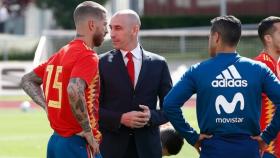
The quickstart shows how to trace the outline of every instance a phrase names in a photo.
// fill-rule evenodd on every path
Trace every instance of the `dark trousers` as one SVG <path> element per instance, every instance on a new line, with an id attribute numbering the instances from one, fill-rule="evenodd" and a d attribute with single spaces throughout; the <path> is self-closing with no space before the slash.
<path id="1" fill-rule="evenodd" d="M 134 135 L 130 135 L 129 142 L 125 153 L 124 158 L 138 158 L 138 155 L 136 146 L 135 142 Z"/>

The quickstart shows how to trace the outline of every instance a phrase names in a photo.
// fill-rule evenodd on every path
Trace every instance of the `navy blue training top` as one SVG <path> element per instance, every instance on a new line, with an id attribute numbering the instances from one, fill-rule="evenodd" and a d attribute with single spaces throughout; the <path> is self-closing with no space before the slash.
<path id="1" fill-rule="evenodd" d="M 264 64 L 255 61 L 248 58 L 242 57 L 235 52 L 232 53 L 218 53 L 215 57 L 192 66 L 187 70 L 180 80 L 171 90 L 165 98 L 163 108 L 165 113 L 176 130 L 192 145 L 194 145 L 198 139 L 199 135 L 183 118 L 181 107 L 193 94 L 197 94 L 196 108 L 198 124 L 200 129 L 200 133 L 220 135 L 229 134 L 243 134 L 255 136 L 260 134 L 260 127 L 259 123 L 261 107 L 261 93 L 264 92 L 276 106 L 280 106 L 280 83 L 276 77 Z M 278 132 L 278 128 L 271 128 L 266 137 L 268 137 Z M 262 138 L 265 139 L 272 139 L 270 138 Z M 276 123 L 280 121 L 273 121 Z"/>

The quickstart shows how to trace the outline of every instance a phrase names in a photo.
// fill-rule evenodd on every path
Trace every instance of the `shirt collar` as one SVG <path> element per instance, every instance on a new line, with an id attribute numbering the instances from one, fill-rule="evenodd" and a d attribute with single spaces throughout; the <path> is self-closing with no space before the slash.
<path id="1" fill-rule="evenodd" d="M 139 59 L 143 58 L 142 57 L 141 49 L 139 43 L 138 43 L 136 47 L 137 48 L 135 48 L 129 52 L 131 52 L 132 53 L 134 58 Z M 124 59 L 126 55 L 129 51 L 121 50 L 120 50 L 122 54 L 122 55 Z"/>

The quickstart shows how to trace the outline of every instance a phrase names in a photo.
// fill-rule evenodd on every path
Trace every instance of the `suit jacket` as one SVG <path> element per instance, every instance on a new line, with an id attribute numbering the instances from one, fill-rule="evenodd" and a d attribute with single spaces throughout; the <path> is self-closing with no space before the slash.
<path id="1" fill-rule="evenodd" d="M 172 82 L 169 70 L 166 62 L 164 58 L 158 55 L 146 51 L 142 49 L 142 65 L 137 83 L 135 89 L 134 89 L 129 77 L 121 52 L 118 50 L 114 50 L 100 55 L 100 59 L 99 64 L 101 85 L 100 100 L 100 108 L 99 115 L 100 119 L 99 123 L 102 134 L 102 141 L 100 145 L 101 153 L 104 158 L 122 158 L 125 153 L 130 135 L 131 133 L 134 136 L 139 158 L 162 158 L 159 130 L 158 126 L 168 121 L 162 110 L 160 110 L 162 106 L 164 97 L 172 87 Z M 135 110 L 140 110 L 139 106 L 140 104 L 149 106 L 151 113 L 151 118 L 148 124 L 142 128 L 132 129 L 120 124 L 121 115 L 124 113 Z M 159 97 L 159 103 L 160 109 L 157 109 L 157 103 Z"/>

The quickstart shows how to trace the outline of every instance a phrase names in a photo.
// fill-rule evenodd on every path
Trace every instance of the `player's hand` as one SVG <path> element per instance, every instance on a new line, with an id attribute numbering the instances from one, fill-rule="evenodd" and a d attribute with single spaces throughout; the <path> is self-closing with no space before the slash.
<path id="1" fill-rule="evenodd" d="M 161 131 L 162 130 L 173 128 L 174 130 L 174 128 L 170 122 L 168 122 L 159 126 Z"/>
<path id="2" fill-rule="evenodd" d="M 78 133 L 77 135 L 81 136 L 85 138 L 90 148 L 92 155 L 95 155 L 100 153 L 99 149 L 99 145 L 97 141 L 95 139 L 91 131 L 89 132 L 81 131 L 83 132 Z"/>
<path id="3" fill-rule="evenodd" d="M 252 139 L 255 140 L 259 143 L 260 152 L 262 155 L 263 152 L 267 147 L 268 146 L 265 142 L 260 135 L 258 136 L 251 136 Z"/>
<path id="4" fill-rule="evenodd" d="M 146 113 L 139 111 L 133 111 L 129 112 L 122 114 L 121 119 L 121 124 L 122 124 L 128 127 L 133 128 L 141 128 L 145 126 L 149 120 L 149 119 Z"/>
<path id="5" fill-rule="evenodd" d="M 144 110 L 143 111 L 146 115 L 146 117 L 148 120 L 149 121 L 151 117 L 151 113 L 149 107 L 145 105 L 139 105 L 140 108 Z"/>
<path id="6" fill-rule="evenodd" d="M 194 147 L 197 151 L 200 155 L 201 149 L 201 144 L 204 139 L 209 139 L 213 136 L 212 135 L 200 134 L 199 137 L 198 141 L 195 143 Z"/>

